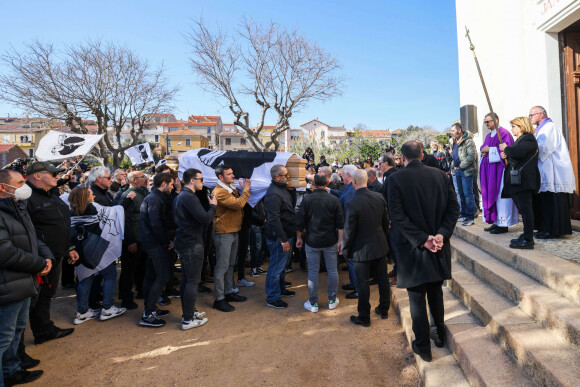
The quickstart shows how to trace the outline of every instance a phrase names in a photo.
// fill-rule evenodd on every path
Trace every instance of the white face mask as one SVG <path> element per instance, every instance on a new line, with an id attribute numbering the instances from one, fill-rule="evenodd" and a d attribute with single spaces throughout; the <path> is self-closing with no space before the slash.
<path id="1" fill-rule="evenodd" d="M 31 195 L 32 193 L 32 189 L 26 184 L 19 188 L 13 186 L 8 184 L 4 184 L 10 187 L 15 188 L 15 192 L 14 193 L 6 192 L 6 193 L 14 196 L 17 201 L 27 200 Z"/>

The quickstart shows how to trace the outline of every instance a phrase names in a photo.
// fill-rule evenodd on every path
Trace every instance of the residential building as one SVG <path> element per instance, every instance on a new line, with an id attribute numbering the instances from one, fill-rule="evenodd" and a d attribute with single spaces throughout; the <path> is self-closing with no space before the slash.
<path id="1" fill-rule="evenodd" d="M 562 132 L 568 144 L 576 181 L 576 189 L 573 196 L 573 217 L 580 219 L 580 98 L 577 91 L 580 84 L 580 64 L 577 59 L 580 55 L 580 0 L 456 0 L 460 106 L 476 107 L 475 127 L 468 127 L 474 134 L 475 140 L 481 143 L 488 132 L 483 123 L 484 115 L 490 111 L 466 33 L 466 26 L 469 30 L 494 111 L 499 115 L 500 125 L 508 129 L 511 118 L 527 116 L 531 107 L 541 104 L 547 111 L 548 115 Z M 490 24 L 489 20 L 494 20 L 494 25 Z M 508 57 L 512 60 L 500 60 Z"/>
<path id="2" fill-rule="evenodd" d="M 209 141 L 207 137 L 198 133 L 197 131 L 187 128 L 183 128 L 165 132 L 160 139 L 160 148 L 162 154 L 179 154 L 184 153 L 190 150 L 201 148 L 209 148 Z"/>
<path id="3" fill-rule="evenodd" d="M 210 142 L 209 149 L 219 149 L 219 135 L 223 129 L 223 124 L 220 116 L 206 116 L 192 115 L 187 118 L 190 123 L 196 123 L 195 128 L 189 128 L 194 129 L 208 138 Z"/>
<path id="4" fill-rule="evenodd" d="M 31 124 L 19 122 L 9 122 L 11 123 L 0 124 L 0 144 L 13 144 L 17 145 L 26 153 L 27 157 L 34 157 L 39 141 L 50 129 L 48 126 L 44 127 L 30 127 Z"/>
<path id="5" fill-rule="evenodd" d="M 7 165 L 11 163 L 15 160 L 21 158 L 28 158 L 27 153 L 22 150 L 18 145 L 12 144 L 0 144 L 0 168 L 4 168 Z"/>

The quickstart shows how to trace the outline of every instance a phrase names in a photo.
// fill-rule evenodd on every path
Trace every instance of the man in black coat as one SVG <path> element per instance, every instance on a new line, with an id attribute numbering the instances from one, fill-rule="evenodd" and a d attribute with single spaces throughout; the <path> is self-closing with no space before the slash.
<path id="1" fill-rule="evenodd" d="M 62 329 L 54 325 L 50 315 L 51 301 L 57 290 L 63 261 L 73 264 L 80 258 L 71 243 L 71 229 L 70 210 L 68 206 L 60 197 L 60 193 L 57 184 L 57 174 L 65 170 L 60 168 L 55 168 L 50 162 L 34 162 L 26 169 L 27 179 L 27 184 L 31 189 L 32 193 L 27 202 L 27 209 L 34 226 L 38 240 L 42 241 L 49 247 L 55 258 L 54 266 L 41 285 L 37 300 L 31 303 L 30 318 L 30 324 L 34 337 L 35 344 L 40 344 L 50 340 L 61 338 L 73 333 L 74 328 Z"/>
<path id="2" fill-rule="evenodd" d="M 460 212 L 454 188 L 444 172 L 421 164 L 421 147 L 416 141 L 410 141 L 404 144 L 401 151 L 405 167 L 389 178 L 388 198 L 391 221 L 399 234 L 395 248 L 398 254 L 398 280 L 397 287 L 407 289 L 409 296 L 411 314 L 415 339 L 412 344 L 413 351 L 426 361 L 430 361 L 432 357 L 429 339 L 429 322 L 425 301 L 427 295 L 430 308 L 437 330 L 434 340 L 437 347 L 444 346 L 444 311 L 442 289 L 443 280 L 451 279 L 451 253 L 449 241 L 455 227 Z"/>
<path id="3" fill-rule="evenodd" d="M 24 203 L 30 193 L 30 187 L 26 185 L 23 176 L 16 171 L 0 170 L 0 276 L 1 280 L 0 291 L 0 330 L 2 334 L 0 338 L 0 385 L 10 385 L 28 383 L 40 377 L 43 372 L 39 370 L 29 372 L 25 368 L 38 366 L 39 360 L 25 366 L 17 354 L 17 349 L 28 320 L 31 297 L 38 293 L 38 284 L 36 275 L 45 276 L 51 271 L 53 256 L 50 250 L 42 241 L 37 239 L 35 230 Z"/>
<path id="4" fill-rule="evenodd" d="M 383 319 L 387 318 L 390 305 L 390 290 L 387 280 L 387 271 L 386 256 L 389 250 L 387 238 L 389 226 L 389 217 L 387 209 L 387 204 L 381 194 L 370 191 L 367 187 L 367 174 L 365 170 L 356 170 L 353 174 L 353 185 L 356 192 L 346 212 L 342 249 L 343 255 L 354 263 L 358 293 L 358 316 L 351 316 L 350 321 L 355 324 L 367 327 L 370 326 L 370 305 L 369 301 L 370 291 L 370 273 L 372 272 L 378 284 L 380 297 L 379 305 L 375 310 Z"/>

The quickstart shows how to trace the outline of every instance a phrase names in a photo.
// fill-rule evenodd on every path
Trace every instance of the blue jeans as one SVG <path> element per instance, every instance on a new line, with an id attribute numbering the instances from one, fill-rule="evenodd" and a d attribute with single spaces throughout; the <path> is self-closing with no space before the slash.
<path id="1" fill-rule="evenodd" d="M 104 279 L 103 284 L 103 308 L 107 309 L 114 305 L 114 296 L 117 276 L 116 263 L 114 261 L 104 269 L 79 282 L 76 290 L 77 294 L 77 312 L 84 313 L 89 309 L 89 300 L 93 281 L 98 274 Z"/>
<path id="2" fill-rule="evenodd" d="M 165 246 L 160 246 L 156 248 L 146 250 L 147 258 L 146 271 L 143 286 L 145 309 L 145 314 L 149 315 L 157 310 L 157 303 L 162 293 L 163 289 L 170 279 L 171 274 L 170 269 L 170 264 L 171 258 L 169 250 Z"/>
<path id="3" fill-rule="evenodd" d="M 337 254 L 337 244 L 324 248 L 316 248 L 305 244 L 305 249 L 308 265 L 308 280 L 309 300 L 312 305 L 318 302 L 318 284 L 320 264 L 320 255 L 323 254 L 328 275 L 328 297 L 329 301 L 335 301 L 338 285 Z"/>
<path id="4" fill-rule="evenodd" d="M 461 205 L 460 194 L 458 187 L 457 176 L 458 175 L 454 174 L 452 175 L 452 179 L 455 190 L 458 200 L 460 207 L 460 213 L 462 213 L 461 209 L 462 209 Z"/>
<path id="5" fill-rule="evenodd" d="M 12 376 L 16 372 L 20 370 L 20 360 L 18 356 L 18 346 L 25 328 L 28 322 L 31 297 L 29 297 L 23 300 L 0 305 L 0 364 L 2 368 L 2 375 L 0 375 L 0 386 L 4 386 L 4 378 Z"/>
<path id="6" fill-rule="evenodd" d="M 467 177 L 462 170 L 458 169 L 456 171 L 458 189 L 460 196 L 461 216 L 467 219 L 473 220 L 475 215 L 475 203 L 473 191 L 473 175 L 468 177 Z"/>
<path id="7" fill-rule="evenodd" d="M 266 278 L 265 287 L 267 295 L 267 301 L 268 303 L 280 300 L 282 291 L 285 290 L 285 269 L 292 253 L 292 248 L 288 252 L 284 252 L 281 243 L 280 239 L 274 240 L 266 239 L 267 245 L 270 252 L 270 259 Z M 289 238 L 288 241 L 291 247 L 293 244 L 293 238 Z"/>

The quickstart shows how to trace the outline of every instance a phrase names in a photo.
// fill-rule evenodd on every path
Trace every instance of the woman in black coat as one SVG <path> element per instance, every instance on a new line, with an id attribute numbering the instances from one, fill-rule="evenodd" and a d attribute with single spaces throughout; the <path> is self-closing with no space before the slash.
<path id="1" fill-rule="evenodd" d="M 502 152 L 502 158 L 508 160 L 508 164 L 504 172 L 504 187 L 502 193 L 502 198 L 512 198 L 522 217 L 524 228 L 524 233 L 518 238 L 511 241 L 510 248 L 527 249 L 534 249 L 534 243 L 533 236 L 534 218 L 532 204 L 532 196 L 540 189 L 540 175 L 538 167 L 538 145 L 534 134 L 534 130 L 530 120 L 526 117 L 518 117 L 511 121 L 513 135 L 517 138 L 512 146 L 506 146 L 506 144 L 500 144 L 500 149 Z M 516 185 L 512 180 L 512 171 L 519 171 L 521 183 Z"/>

